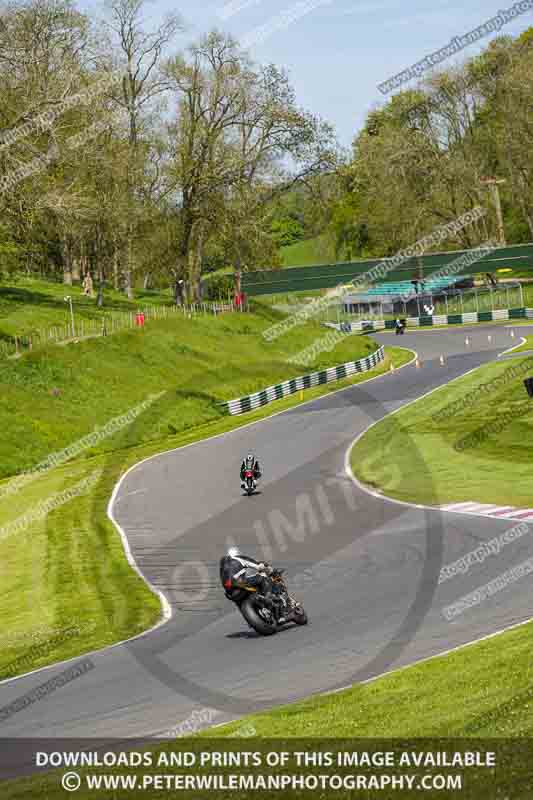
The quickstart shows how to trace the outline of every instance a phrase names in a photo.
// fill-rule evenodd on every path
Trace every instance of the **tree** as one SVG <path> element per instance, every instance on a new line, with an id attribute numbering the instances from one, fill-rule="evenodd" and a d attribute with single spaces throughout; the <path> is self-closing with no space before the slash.
<path id="1" fill-rule="evenodd" d="M 133 298 L 132 277 L 134 270 L 134 245 L 135 233 L 139 223 L 138 204 L 143 195 L 142 185 L 144 180 L 143 157 L 140 146 L 150 135 L 148 128 L 149 115 L 155 101 L 169 89 L 169 83 L 160 69 L 164 51 L 178 31 L 182 29 L 181 19 L 175 14 L 167 15 L 165 21 L 153 31 L 145 31 L 143 27 L 142 12 L 145 4 L 144 0 L 110 0 L 109 5 L 111 19 L 108 25 L 114 39 L 118 45 L 120 52 L 119 64 L 123 74 L 122 85 L 113 95 L 116 102 L 124 111 L 127 118 L 129 153 L 127 177 L 130 202 L 126 247 L 125 289 L 129 299 Z"/>
<path id="2" fill-rule="evenodd" d="M 176 93 L 177 106 L 175 119 L 169 129 L 173 150 L 170 172 L 174 180 L 181 220 L 181 237 L 178 257 L 186 273 L 190 300 L 198 299 L 203 251 L 225 216 L 235 221 L 236 213 L 240 220 L 237 230 L 256 226 L 266 206 L 305 178 L 332 167 L 335 155 L 334 138 L 330 127 L 298 108 L 286 74 L 272 65 L 255 67 L 231 37 L 213 32 L 191 47 L 188 58 L 176 56 L 166 67 Z M 245 260 L 246 237 L 236 235 L 235 240 L 237 267 Z M 286 166 L 290 159 L 293 167 Z"/>

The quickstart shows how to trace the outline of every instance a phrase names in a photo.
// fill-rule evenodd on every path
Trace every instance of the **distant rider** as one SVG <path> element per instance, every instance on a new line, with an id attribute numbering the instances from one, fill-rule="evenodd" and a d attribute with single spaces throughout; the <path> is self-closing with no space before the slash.
<path id="1" fill-rule="evenodd" d="M 241 488 L 245 488 L 244 478 L 245 476 L 245 471 L 253 471 L 254 477 L 254 489 L 257 481 L 262 475 L 258 461 L 252 453 L 249 453 L 243 460 L 241 464 L 240 474 L 241 482 Z"/>

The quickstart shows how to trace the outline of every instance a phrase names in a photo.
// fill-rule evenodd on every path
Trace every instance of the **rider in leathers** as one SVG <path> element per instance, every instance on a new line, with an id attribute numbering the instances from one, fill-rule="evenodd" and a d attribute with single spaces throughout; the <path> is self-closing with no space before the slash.
<path id="1" fill-rule="evenodd" d="M 232 551 L 231 556 L 232 560 L 236 562 L 235 566 L 236 570 L 234 577 L 238 577 L 241 572 L 244 573 L 247 569 L 251 569 L 256 572 L 256 576 L 257 587 L 266 600 L 266 605 L 271 609 L 276 605 L 280 605 L 276 601 L 278 593 L 275 585 L 271 577 L 275 571 L 273 567 L 266 562 L 259 562 L 248 556 Z"/>
<path id="2" fill-rule="evenodd" d="M 243 460 L 241 464 L 240 474 L 241 482 L 241 488 L 245 488 L 244 479 L 246 469 L 247 470 L 252 470 L 254 474 L 254 487 L 256 482 L 262 475 L 258 461 L 252 453 L 249 453 Z"/>

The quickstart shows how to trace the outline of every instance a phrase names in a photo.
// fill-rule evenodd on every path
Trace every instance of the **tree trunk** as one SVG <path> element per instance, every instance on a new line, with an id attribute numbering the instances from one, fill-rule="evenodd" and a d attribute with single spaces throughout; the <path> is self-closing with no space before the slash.
<path id="1" fill-rule="evenodd" d="M 103 271 L 99 265 L 97 273 L 98 281 L 98 288 L 96 302 L 97 307 L 103 307 L 104 293 L 105 283 Z"/>
<path id="2" fill-rule="evenodd" d="M 72 285 L 72 272 L 71 255 L 70 248 L 68 243 L 65 239 L 63 242 L 63 283 L 66 285 Z"/>
<path id="3" fill-rule="evenodd" d="M 79 260 L 80 266 L 80 279 L 83 280 L 87 274 L 88 268 L 87 258 L 85 248 L 85 242 L 82 237 L 80 244 L 80 256 Z"/>
<path id="4" fill-rule="evenodd" d="M 201 266 L 203 250 L 204 236 L 204 232 L 201 228 L 195 235 L 191 236 L 189 250 L 188 269 L 188 294 L 189 302 L 194 303 L 200 302 L 201 298 L 201 290 L 200 286 L 201 276 Z"/>
<path id="5" fill-rule="evenodd" d="M 180 276 L 182 273 L 182 269 L 176 269 L 174 272 L 174 302 L 176 306 L 183 305 L 184 299 L 184 283 Z"/>
<path id="6" fill-rule="evenodd" d="M 130 300 L 134 300 L 132 284 L 132 260 L 133 262 L 132 246 L 133 226 L 130 224 L 128 231 L 127 260 L 127 268 L 124 275 L 125 279 L 125 285 L 124 287 L 127 298 Z"/>
<path id="7" fill-rule="evenodd" d="M 113 259 L 113 285 L 115 290 L 118 291 L 119 289 L 119 265 L 118 250 L 114 242 Z"/>
<path id="8" fill-rule="evenodd" d="M 98 288 L 96 302 L 97 307 L 103 307 L 103 295 L 105 284 L 105 276 L 102 258 L 102 249 L 101 245 L 102 239 L 102 231 L 100 225 L 97 223 L 95 230 L 95 239 L 94 244 L 96 273 L 98 282 Z"/>
<path id="9" fill-rule="evenodd" d="M 72 259 L 72 281 L 79 283 L 80 281 L 80 262 L 77 256 Z"/>

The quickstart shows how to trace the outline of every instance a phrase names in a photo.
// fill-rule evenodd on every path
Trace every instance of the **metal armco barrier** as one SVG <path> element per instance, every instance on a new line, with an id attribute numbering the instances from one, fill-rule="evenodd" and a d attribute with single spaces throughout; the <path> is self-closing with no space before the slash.
<path id="1" fill-rule="evenodd" d="M 447 325 L 484 322 L 519 319 L 533 319 L 533 309 L 518 308 L 516 309 L 505 309 L 482 312 L 475 312 L 451 315 L 441 315 L 414 317 L 406 317 L 407 328 L 428 327 L 435 327 Z M 345 322 L 339 323 L 322 323 L 325 325 L 347 333 L 355 331 L 369 332 L 395 328 L 395 320 L 376 320 L 372 321 Z"/>
<path id="2" fill-rule="evenodd" d="M 260 407 L 276 400 L 281 399 L 304 389 L 323 384 L 343 379 L 355 373 L 360 373 L 368 371 L 384 360 L 384 347 L 380 346 L 375 352 L 364 358 L 324 370 L 295 378 L 267 388 L 251 395 L 229 401 L 226 403 L 228 411 L 232 415 L 242 414 Z"/>

